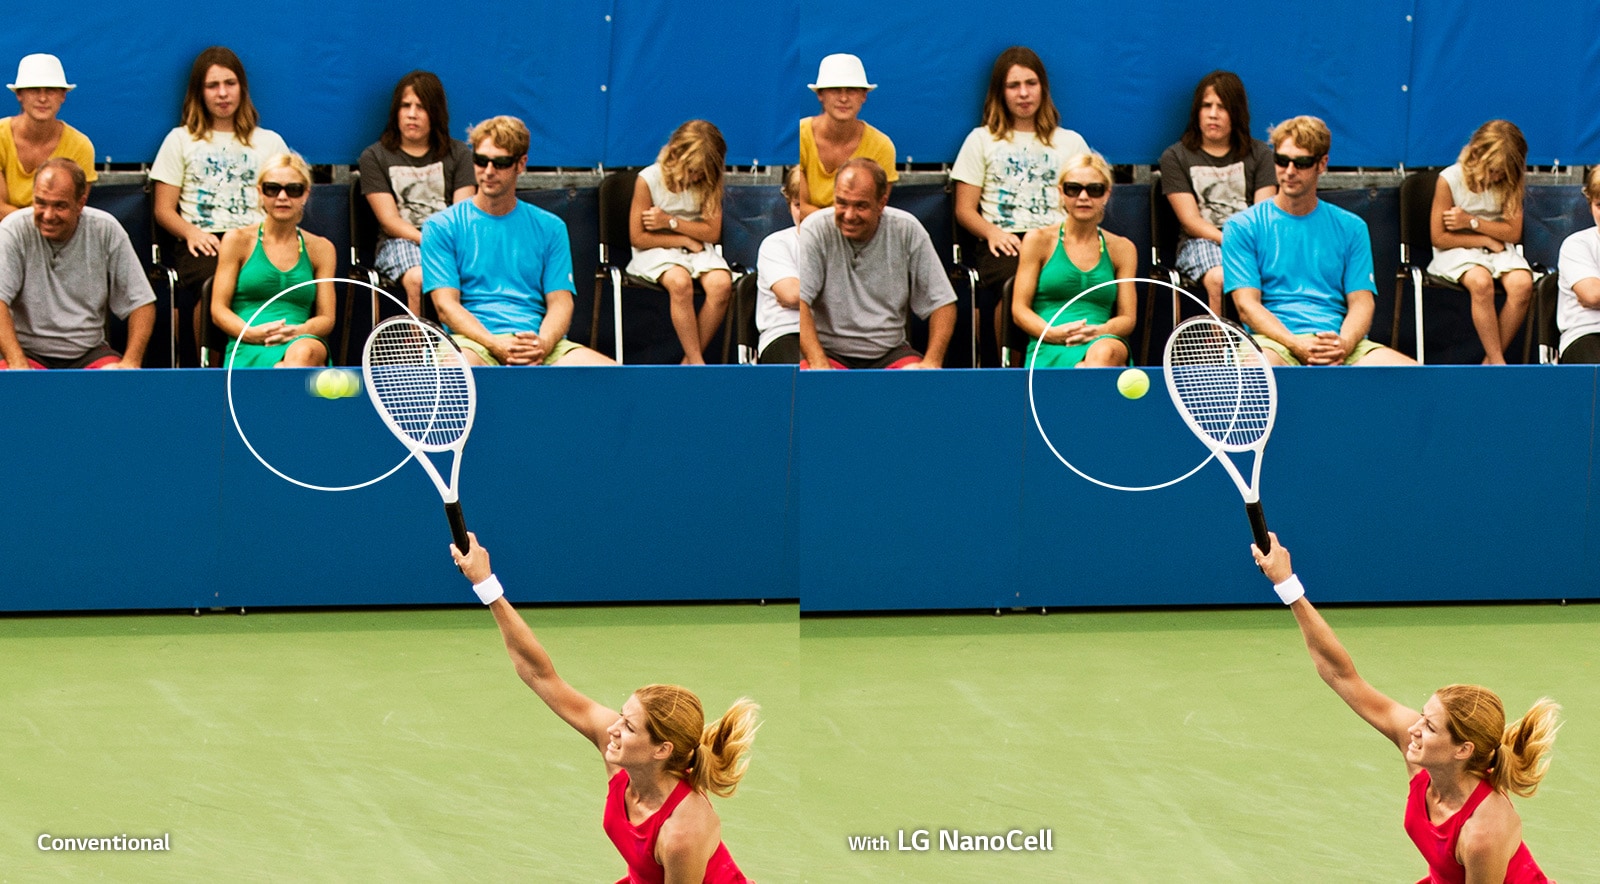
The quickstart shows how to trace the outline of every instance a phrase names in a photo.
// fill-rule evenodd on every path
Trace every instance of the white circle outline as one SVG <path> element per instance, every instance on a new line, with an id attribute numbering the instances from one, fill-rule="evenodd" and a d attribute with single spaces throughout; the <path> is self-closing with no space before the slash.
<path id="1" fill-rule="evenodd" d="M 232 383 L 237 347 L 229 351 L 226 369 L 226 391 L 230 415 L 236 431 L 248 450 L 267 470 L 286 481 L 309 490 L 332 492 L 350 491 L 367 487 L 389 477 L 399 470 L 416 455 L 416 450 L 408 447 L 406 456 L 386 472 L 361 483 L 342 486 L 326 486 L 302 481 L 279 470 L 257 451 L 240 425 L 233 397 Z M 387 297 L 415 319 L 408 307 L 391 293 L 362 280 L 334 278 L 318 278 L 298 283 L 284 289 L 259 306 L 244 323 L 246 328 L 252 327 L 259 314 L 279 298 L 299 288 L 324 282 L 354 284 L 364 286 Z"/>
<path id="2" fill-rule="evenodd" d="M 1028 394 L 1030 409 L 1036 428 L 1047 447 L 1058 460 L 1076 474 L 1087 481 L 1112 490 L 1135 492 L 1159 490 L 1178 483 L 1197 473 L 1218 455 L 1215 448 L 1208 449 L 1208 455 L 1189 471 L 1162 483 L 1143 486 L 1128 486 L 1104 481 L 1088 474 L 1071 463 L 1056 447 L 1042 425 L 1037 408 L 1034 390 L 1034 374 L 1038 351 L 1036 346 L 1028 364 Z M 1187 290 L 1160 279 L 1148 278 L 1117 278 L 1100 283 L 1085 289 L 1065 303 L 1052 314 L 1046 325 L 1053 327 L 1060 314 L 1079 299 L 1100 288 L 1124 282 L 1153 284 L 1165 286 L 1188 297 L 1213 317 L 1217 318 L 1206 303 Z"/>

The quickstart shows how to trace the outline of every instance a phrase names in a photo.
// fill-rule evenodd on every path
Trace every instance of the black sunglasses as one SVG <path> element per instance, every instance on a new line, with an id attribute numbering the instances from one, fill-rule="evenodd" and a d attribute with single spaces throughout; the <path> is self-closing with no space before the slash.
<path id="1" fill-rule="evenodd" d="M 1297 168 L 1304 170 L 1312 168 L 1322 159 L 1322 155 L 1316 155 L 1296 157 L 1291 157 L 1274 152 L 1274 164 L 1282 169 L 1292 164 Z"/>
<path id="2" fill-rule="evenodd" d="M 275 198 L 284 192 L 291 198 L 299 198 L 305 195 L 308 188 L 306 184 L 298 182 L 291 183 L 263 182 L 260 186 L 260 190 L 266 197 Z"/>
<path id="3" fill-rule="evenodd" d="M 473 162 L 476 167 L 483 168 L 492 164 L 496 169 L 504 170 L 513 167 L 520 157 L 513 156 L 490 157 L 479 153 L 473 152 Z"/>
<path id="4" fill-rule="evenodd" d="M 1064 182 L 1061 186 L 1062 191 L 1068 198 L 1075 198 L 1086 192 L 1092 198 L 1097 199 L 1106 195 L 1109 189 L 1109 185 L 1102 183 L 1093 183 L 1085 184 L 1074 182 Z"/>

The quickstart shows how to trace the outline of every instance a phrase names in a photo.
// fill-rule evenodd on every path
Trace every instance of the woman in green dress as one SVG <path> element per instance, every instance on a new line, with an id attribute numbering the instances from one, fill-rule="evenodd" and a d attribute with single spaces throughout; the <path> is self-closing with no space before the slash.
<path id="1" fill-rule="evenodd" d="M 326 341 L 334 326 L 335 296 L 331 280 L 297 287 L 278 298 L 285 290 L 314 279 L 328 280 L 335 275 L 336 253 L 331 241 L 298 228 L 310 193 L 310 170 L 302 158 L 292 153 L 269 157 L 258 175 L 259 200 L 267 216 L 261 224 L 228 231 L 222 239 L 212 297 L 212 319 L 230 338 L 225 356 L 236 367 L 308 367 L 329 364 L 329 349 Z"/>
<path id="2" fill-rule="evenodd" d="M 1137 251 L 1131 240 L 1100 228 L 1110 196 L 1112 172 L 1098 153 L 1077 154 L 1066 161 L 1058 178 L 1067 219 L 1060 224 L 1028 232 L 1024 238 L 1013 290 L 1012 313 L 1015 324 L 1030 336 L 1024 364 L 1040 367 L 1119 366 L 1132 364 L 1128 340 L 1135 326 Z M 1106 285 L 1073 302 L 1082 291 L 1112 280 L 1122 280 L 1114 286 Z"/>

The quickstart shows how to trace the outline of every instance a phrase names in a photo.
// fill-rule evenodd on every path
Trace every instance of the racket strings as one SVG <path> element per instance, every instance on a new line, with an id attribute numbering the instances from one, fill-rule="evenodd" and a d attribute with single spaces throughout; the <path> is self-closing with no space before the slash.
<path id="1" fill-rule="evenodd" d="M 1171 344 L 1168 360 L 1174 388 L 1182 406 L 1208 437 L 1225 447 L 1243 447 L 1251 445 L 1270 431 L 1273 415 L 1273 392 L 1267 367 L 1258 349 L 1239 333 L 1227 327 L 1208 324 L 1197 324 L 1181 331 Z"/>
<path id="2" fill-rule="evenodd" d="M 372 391 L 384 409 L 407 437 L 425 447 L 445 447 L 458 440 L 470 427 L 472 416 L 472 391 L 465 363 L 453 344 L 430 330 L 410 325 L 397 325 L 380 331 L 370 345 L 368 361 Z"/>

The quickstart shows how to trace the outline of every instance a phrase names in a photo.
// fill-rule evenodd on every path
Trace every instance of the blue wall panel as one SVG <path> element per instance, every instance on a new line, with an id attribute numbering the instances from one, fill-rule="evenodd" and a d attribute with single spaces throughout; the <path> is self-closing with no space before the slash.
<path id="1" fill-rule="evenodd" d="M 806 611 L 1269 602 L 1247 555 L 1249 533 L 1236 490 L 1215 463 L 1170 488 L 1137 493 L 1107 490 L 1076 476 L 1045 447 L 1032 422 L 1026 371 L 797 373 L 786 367 L 665 368 L 478 371 L 480 414 L 461 469 L 462 504 L 517 601 L 576 602 L 799 597 Z M 471 601 L 445 554 L 448 535 L 436 491 L 413 463 L 372 487 L 336 494 L 307 491 L 275 477 L 246 450 L 229 417 L 224 371 L 0 373 L 12 431 L 0 438 L 0 463 L 10 464 L 6 498 L 18 516 L 0 539 L 0 611 L 352 604 L 459 604 Z M 1431 367 L 1380 369 L 1292 369 L 1279 372 L 1280 413 L 1261 473 L 1264 508 L 1319 600 L 1342 602 L 1600 597 L 1600 537 L 1593 517 L 1597 371 L 1593 366 Z M 1114 370 L 1042 372 L 1034 381 L 1042 421 L 1058 450 L 1080 469 L 1119 485 L 1159 484 L 1201 463 L 1205 450 L 1180 424 L 1160 388 L 1137 402 L 1116 395 Z M 352 484 L 382 473 L 404 455 L 361 398 L 327 402 L 306 395 L 304 371 L 237 373 L 232 390 L 251 444 L 280 470 L 317 484 Z"/>
<path id="2" fill-rule="evenodd" d="M 0 54 L 8 78 L 15 59 L 33 50 L 59 53 L 78 88 L 61 115 L 95 139 L 101 160 L 148 162 L 177 117 L 189 63 L 208 44 L 226 44 L 242 55 L 264 123 L 317 163 L 350 163 L 379 134 L 394 80 L 414 67 L 439 72 L 451 96 L 454 131 L 499 112 L 520 115 L 533 129 L 533 165 L 641 164 L 651 160 L 671 129 L 690 116 L 708 117 L 726 131 L 730 164 L 780 164 L 797 156 L 796 120 L 819 109 L 806 87 L 827 52 L 857 52 L 878 85 L 861 115 L 895 139 L 899 161 L 949 162 L 979 117 L 986 77 L 997 52 L 1014 43 L 1031 43 L 1045 61 L 1065 122 L 1116 163 L 1151 163 L 1182 131 L 1194 81 L 1216 67 L 1238 71 L 1251 91 L 1254 135 L 1262 136 L 1270 123 L 1304 112 L 1323 116 L 1333 129 L 1335 166 L 1449 163 L 1474 126 L 1492 116 L 1509 116 L 1528 131 L 1534 163 L 1600 160 L 1600 124 L 1589 111 L 1600 98 L 1599 10 L 1577 0 L 1536 4 L 1507 17 L 1499 7 L 1420 0 L 1337 3 L 1294 17 L 1262 0 L 1233 5 L 1217 20 L 1175 0 L 1047 5 L 1018 14 L 974 15 L 969 5 L 882 0 L 869 5 L 717 2 L 685 9 L 635 0 L 511 3 L 498 0 L 458 12 L 415 0 L 345 6 L 288 0 L 274 9 L 284 29 L 248 17 L 194 16 L 192 6 L 160 1 L 133 12 L 101 2 L 68 22 L 35 6 L 8 13 Z"/>
<path id="3" fill-rule="evenodd" d="M 1413 60 L 1409 147 L 1404 161 L 1411 165 L 1445 165 L 1453 162 L 1475 128 L 1487 119 L 1506 118 L 1520 125 L 1529 142 L 1529 164 L 1537 165 L 1593 163 L 1600 159 L 1600 121 L 1593 111 L 1600 99 L 1600 7 L 1592 3 L 1552 2 L 1520 4 L 1511 11 L 1491 6 L 1465 5 L 1447 0 L 1416 0 L 1417 40 Z"/>

